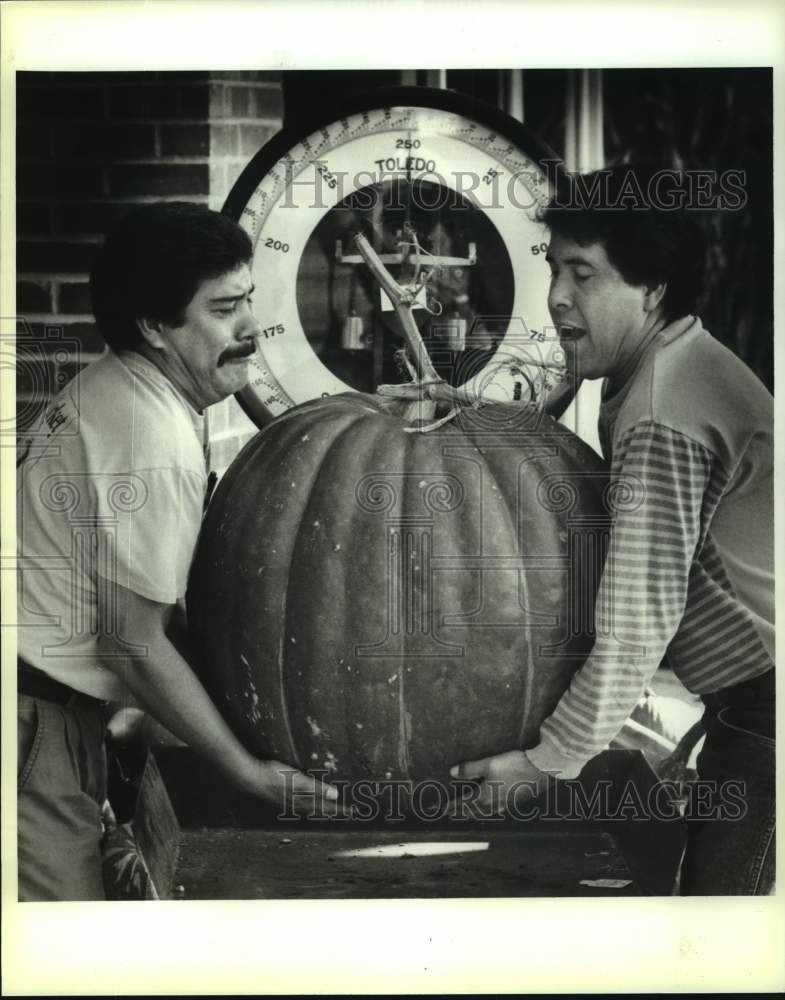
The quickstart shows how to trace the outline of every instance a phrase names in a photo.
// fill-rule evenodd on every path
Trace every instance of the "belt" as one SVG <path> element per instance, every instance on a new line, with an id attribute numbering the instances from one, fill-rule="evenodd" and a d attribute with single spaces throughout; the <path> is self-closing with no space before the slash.
<path id="1" fill-rule="evenodd" d="M 100 706 L 103 702 L 93 697 L 79 692 L 60 682 L 53 679 L 43 672 L 18 659 L 17 684 L 18 692 L 35 698 L 43 699 L 65 707 L 72 707 L 78 704 Z"/>
<path id="2" fill-rule="evenodd" d="M 775 672 L 773 668 L 764 673 L 713 693 L 705 694 L 701 696 L 704 703 L 709 709 L 718 709 L 730 706 L 749 706 L 764 703 L 770 703 L 773 707 L 775 694 Z"/>

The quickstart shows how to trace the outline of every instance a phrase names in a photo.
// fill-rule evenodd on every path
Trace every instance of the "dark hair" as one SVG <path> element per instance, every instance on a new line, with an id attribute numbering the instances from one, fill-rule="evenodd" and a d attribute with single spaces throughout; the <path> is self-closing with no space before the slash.
<path id="1" fill-rule="evenodd" d="M 602 244 L 610 261 L 627 283 L 635 286 L 667 284 L 662 306 L 667 322 L 696 311 L 703 291 L 706 262 L 706 241 L 704 232 L 689 204 L 689 186 L 677 171 L 644 166 L 621 165 L 582 175 L 566 175 L 561 186 L 539 217 L 553 232 L 584 246 L 594 243 Z"/>
<path id="2" fill-rule="evenodd" d="M 136 208 L 123 218 L 105 240 L 94 261 L 90 281 L 93 310 L 100 332 L 108 344 L 117 350 L 136 347 L 142 339 L 136 319 L 145 318 L 176 325 L 183 322 L 185 309 L 202 282 L 234 270 L 251 259 L 254 250 L 248 234 L 231 219 L 202 205 L 183 202 L 159 202 Z"/>

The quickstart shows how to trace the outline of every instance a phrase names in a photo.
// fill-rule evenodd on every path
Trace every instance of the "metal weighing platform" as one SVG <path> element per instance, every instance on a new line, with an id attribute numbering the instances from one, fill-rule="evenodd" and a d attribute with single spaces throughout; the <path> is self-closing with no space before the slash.
<path id="1" fill-rule="evenodd" d="M 148 756 L 137 798 L 131 827 L 157 898 L 193 900 L 276 899 L 340 899 L 630 896 L 670 894 L 683 844 L 683 822 L 631 819 L 541 817 L 531 820 L 441 820 L 437 822 L 333 820 L 312 821 L 280 819 L 256 801 L 232 792 L 206 764 L 185 748 L 167 748 Z M 631 781 L 644 797 L 657 779 L 640 751 L 612 750 L 598 756 L 581 777 L 581 783 L 589 792 L 597 780 L 605 781 L 617 798 Z"/>

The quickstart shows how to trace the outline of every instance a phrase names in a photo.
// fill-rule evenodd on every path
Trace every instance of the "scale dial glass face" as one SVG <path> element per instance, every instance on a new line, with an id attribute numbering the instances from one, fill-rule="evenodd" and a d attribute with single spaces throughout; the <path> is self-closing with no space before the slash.
<path id="1" fill-rule="evenodd" d="M 264 149 L 241 176 L 224 209 L 244 226 L 253 241 L 254 310 L 263 332 L 251 362 L 249 384 L 237 397 L 252 419 L 260 425 L 302 401 L 353 389 L 372 393 L 379 384 L 409 381 L 402 355 L 403 340 L 398 318 L 358 252 L 354 236 L 363 232 L 394 279 L 414 296 L 413 315 L 438 374 L 452 385 L 467 385 L 487 399 L 541 399 L 563 376 L 563 354 L 552 330 L 546 304 L 549 274 L 545 260 L 546 232 L 536 215 L 551 195 L 556 162 L 532 156 L 500 129 L 457 111 L 435 107 L 393 104 L 351 114 L 326 124 L 271 159 Z"/>

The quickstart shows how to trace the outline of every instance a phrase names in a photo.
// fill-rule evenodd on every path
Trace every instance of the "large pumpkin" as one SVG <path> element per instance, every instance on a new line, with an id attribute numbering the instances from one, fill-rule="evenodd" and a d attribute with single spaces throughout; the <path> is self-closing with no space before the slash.
<path id="1" fill-rule="evenodd" d="M 605 464 L 581 440 L 534 408 L 500 404 L 465 409 L 450 423 L 426 433 L 411 433 L 373 397 L 351 394 L 303 403 L 265 428 L 240 453 L 219 484 L 206 515 L 191 575 L 187 607 L 203 682 L 244 744 L 258 756 L 275 758 L 334 780 L 445 780 L 452 763 L 537 743 L 539 729 L 591 648 L 594 597 L 607 531 Z"/>

